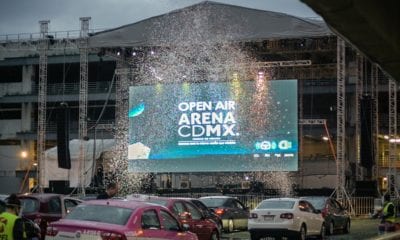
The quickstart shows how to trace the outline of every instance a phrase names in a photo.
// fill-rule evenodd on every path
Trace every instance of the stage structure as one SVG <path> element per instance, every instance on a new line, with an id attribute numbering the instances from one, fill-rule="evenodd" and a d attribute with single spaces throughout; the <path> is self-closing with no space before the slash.
<path id="1" fill-rule="evenodd" d="M 90 17 L 80 17 L 81 25 L 80 38 L 79 42 L 80 62 L 80 77 L 79 100 L 79 131 L 78 129 L 79 138 L 81 142 L 79 152 L 79 169 L 81 172 L 79 175 L 79 193 L 85 195 L 84 175 L 85 175 L 87 167 L 85 163 L 86 163 L 86 154 L 85 143 L 88 139 L 87 132 L 87 125 L 88 91 L 88 43 L 89 25 Z"/>
<path id="2" fill-rule="evenodd" d="M 391 199 L 398 199 L 399 195 L 398 187 L 396 178 L 397 176 L 397 165 L 398 161 L 397 148 L 397 141 L 396 143 L 397 135 L 397 85 L 394 79 L 389 78 L 389 167 L 387 175 L 388 187 L 387 192 L 391 197 Z"/>
<path id="3" fill-rule="evenodd" d="M 345 120 L 345 87 L 346 75 L 345 68 L 346 64 L 345 59 L 346 48 L 344 40 L 343 40 L 338 37 L 337 40 L 337 151 L 337 159 L 336 157 L 337 165 L 337 180 L 336 195 L 338 199 L 348 201 L 348 195 L 344 185 L 345 161 L 345 139 L 346 135 Z"/>
<path id="4" fill-rule="evenodd" d="M 363 86 L 364 64 L 364 57 L 359 54 L 357 54 L 356 62 L 357 66 L 356 85 L 356 95 L 355 99 L 356 107 L 356 116 L 355 135 L 356 157 L 356 180 L 359 181 L 363 180 L 363 170 L 360 164 L 361 160 L 361 150 L 360 146 L 361 128 L 360 107 L 360 102 L 363 95 L 363 90 L 364 90 Z"/>
<path id="5" fill-rule="evenodd" d="M 47 64 L 48 58 L 47 54 L 48 48 L 48 35 L 47 37 L 48 30 L 49 20 L 39 21 L 40 25 L 41 38 L 38 45 L 39 57 L 39 79 L 38 102 L 38 115 L 37 148 L 37 162 L 39 170 L 38 182 L 39 186 L 39 191 L 42 192 L 44 183 L 44 175 L 46 167 L 45 162 L 45 155 L 46 133 L 46 127 L 47 95 Z"/>
<path id="6" fill-rule="evenodd" d="M 107 42 L 100 43 L 105 47 L 94 46 L 84 47 L 79 40 L 69 37 L 60 40 L 48 35 L 48 27 L 49 21 L 41 21 L 41 32 L 40 37 L 8 42 L 7 45 L 0 46 L 0 51 L 29 51 L 34 53 L 39 52 L 39 75 L 38 108 L 37 155 L 39 166 L 39 187 L 44 188 L 43 176 L 45 169 L 44 153 L 46 138 L 46 102 L 47 64 L 47 55 L 49 50 L 56 51 L 62 49 L 81 49 L 81 55 L 80 81 L 81 87 L 79 107 L 82 112 L 79 117 L 80 123 L 80 138 L 83 139 L 87 134 L 85 128 L 87 119 L 84 118 L 87 110 L 87 67 L 88 61 L 87 56 L 88 52 L 96 53 L 102 51 L 118 61 L 116 72 L 118 77 L 116 93 L 117 104 L 116 115 L 116 134 L 115 138 L 123 144 L 118 146 L 116 158 L 125 161 L 127 152 L 127 128 L 127 104 L 118 104 L 127 100 L 127 82 L 134 78 L 137 71 L 141 71 L 141 64 L 149 51 L 150 47 L 136 48 L 137 52 L 145 53 L 136 57 L 132 55 L 134 49 L 128 45 L 117 47 L 107 47 Z M 273 69 L 280 74 L 284 75 L 285 71 L 306 76 L 314 76 L 323 75 L 325 71 L 331 71 L 337 68 L 337 81 L 338 85 L 337 92 L 337 127 L 338 131 L 337 138 L 337 183 L 336 194 L 339 199 L 346 199 L 347 192 L 344 187 L 345 151 L 344 145 L 345 131 L 345 100 L 344 96 L 345 90 L 345 44 L 343 40 L 337 39 L 337 66 L 328 66 L 324 69 L 318 69 L 306 68 L 307 64 L 302 61 L 279 61 L 258 63 L 255 67 L 262 71 L 269 71 Z M 395 139 L 397 135 L 396 83 L 392 78 L 389 83 L 389 135 L 391 139 Z M 391 181 L 391 176 L 396 176 L 397 158 L 395 154 L 396 150 L 396 142 L 390 141 L 390 161 L 388 175 L 390 182 L 389 190 L 394 189 L 390 194 L 398 197 L 396 180 Z M 360 94 L 363 88 L 362 83 L 364 76 L 363 64 L 364 60 L 360 57 L 357 66 L 358 71 L 356 104 L 359 105 Z M 82 19 L 82 36 L 87 36 L 88 26 L 88 18 Z M 357 178 L 362 180 L 362 171 L 357 170 Z M 359 142 L 359 136 L 360 126 L 357 127 L 357 142 Z M 359 143 L 357 149 L 357 162 L 359 162 Z M 376 69 L 373 69 L 371 75 L 376 76 Z M 377 122 L 377 106 L 374 117 Z M 125 50 L 131 49 L 129 57 Z M 377 79 L 374 87 L 376 91 L 378 83 Z M 273 39 L 267 44 L 274 43 Z M 276 45 L 272 44 L 271 49 Z"/>

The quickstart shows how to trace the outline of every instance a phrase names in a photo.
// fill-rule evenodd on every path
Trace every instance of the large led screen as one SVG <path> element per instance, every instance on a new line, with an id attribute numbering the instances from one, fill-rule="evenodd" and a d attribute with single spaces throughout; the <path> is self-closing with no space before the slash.
<path id="1" fill-rule="evenodd" d="M 248 81 L 170 84 L 145 86 L 132 86 L 129 90 L 129 146 L 128 150 L 129 166 L 129 171 L 134 172 L 214 172 L 267 171 L 298 171 L 298 129 L 297 96 L 297 80 L 282 80 L 260 81 Z"/>

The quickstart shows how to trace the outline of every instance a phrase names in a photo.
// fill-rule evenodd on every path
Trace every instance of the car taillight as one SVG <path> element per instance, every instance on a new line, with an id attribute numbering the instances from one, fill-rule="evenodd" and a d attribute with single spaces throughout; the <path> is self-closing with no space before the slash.
<path id="1" fill-rule="evenodd" d="M 102 240 L 126 240 L 125 236 L 121 234 L 115 233 L 106 232 L 102 232 L 101 235 Z"/>
<path id="2" fill-rule="evenodd" d="M 280 218 L 285 219 L 293 219 L 293 214 L 291 213 L 282 213 L 280 216 Z"/>
<path id="3" fill-rule="evenodd" d="M 215 213 L 218 215 L 222 215 L 225 211 L 225 209 L 221 208 L 219 208 L 215 210 Z"/>
<path id="4" fill-rule="evenodd" d="M 328 215 L 329 209 L 328 211 L 328 207 L 326 207 L 322 209 L 321 212 L 322 217 L 324 218 Z"/>
<path id="5" fill-rule="evenodd" d="M 134 231 L 133 236 L 138 237 L 143 235 L 144 233 L 145 232 L 141 229 L 137 229 L 139 230 Z"/>
<path id="6" fill-rule="evenodd" d="M 250 219 L 254 219 L 258 218 L 258 215 L 255 213 L 251 213 L 249 216 Z"/>
<path id="7" fill-rule="evenodd" d="M 58 233 L 58 229 L 52 226 L 48 226 L 50 227 L 47 227 L 46 232 L 46 236 L 56 236 Z"/>

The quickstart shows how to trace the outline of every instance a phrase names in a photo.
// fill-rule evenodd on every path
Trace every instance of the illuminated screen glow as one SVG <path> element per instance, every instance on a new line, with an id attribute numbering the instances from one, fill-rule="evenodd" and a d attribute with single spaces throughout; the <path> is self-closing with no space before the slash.
<path id="1" fill-rule="evenodd" d="M 129 166 L 129 171 L 134 172 L 225 172 L 258 171 L 298 171 L 298 135 L 297 80 L 282 80 L 256 81 L 245 81 L 194 83 L 142 86 L 131 86 L 129 90 L 129 148 L 128 152 Z"/>

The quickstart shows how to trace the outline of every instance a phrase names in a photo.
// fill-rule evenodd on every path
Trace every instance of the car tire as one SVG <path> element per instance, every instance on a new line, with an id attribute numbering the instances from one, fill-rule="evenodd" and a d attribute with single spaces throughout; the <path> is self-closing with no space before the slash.
<path id="1" fill-rule="evenodd" d="M 343 228 L 343 232 L 347 234 L 348 233 L 350 233 L 350 220 L 347 220 L 345 226 Z"/>
<path id="2" fill-rule="evenodd" d="M 330 221 L 328 227 L 327 226 L 326 231 L 327 235 L 333 235 L 334 233 L 334 222 L 332 221 Z"/>
<path id="3" fill-rule="evenodd" d="M 223 230 L 223 226 L 222 222 L 218 222 L 217 225 L 218 230 L 220 234 L 221 234 Z"/>
<path id="4" fill-rule="evenodd" d="M 258 240 L 261 238 L 256 234 L 251 232 L 250 235 L 251 240 Z"/>
<path id="5" fill-rule="evenodd" d="M 326 232 L 327 232 L 325 223 L 324 222 L 321 226 L 320 235 L 319 234 L 319 239 L 323 239 L 322 240 L 326 239 Z"/>
<path id="6" fill-rule="evenodd" d="M 298 233 L 297 239 L 300 240 L 304 240 L 306 239 L 306 235 L 307 231 L 305 224 L 302 224 L 300 229 Z"/>
<path id="7" fill-rule="evenodd" d="M 228 225 L 227 232 L 230 233 L 234 231 L 234 223 L 233 219 L 229 219 L 228 221 Z"/>
<path id="8" fill-rule="evenodd" d="M 219 240 L 220 239 L 219 236 L 218 231 L 213 231 L 211 235 L 210 240 Z"/>

